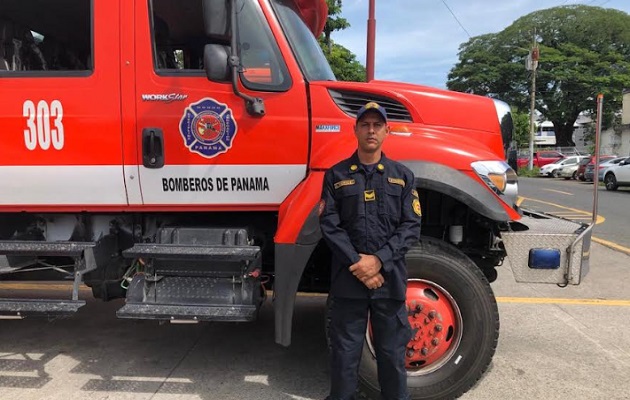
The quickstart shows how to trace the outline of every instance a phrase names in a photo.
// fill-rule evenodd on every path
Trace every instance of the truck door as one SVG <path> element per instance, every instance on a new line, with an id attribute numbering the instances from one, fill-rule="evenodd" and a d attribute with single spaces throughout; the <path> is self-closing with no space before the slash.
<path id="1" fill-rule="evenodd" d="M 205 35 L 201 0 L 155 0 L 136 3 L 136 92 L 138 160 L 143 205 L 228 206 L 245 206 L 251 209 L 277 207 L 306 175 L 308 147 L 307 99 L 305 85 L 298 72 L 291 77 L 290 70 L 297 71 L 296 66 L 284 61 L 283 54 L 291 54 L 285 42 L 278 43 L 279 32 L 273 31 L 266 21 L 273 12 L 269 9 L 262 9 L 258 2 L 249 0 L 239 2 L 239 32 L 241 55 L 244 71 L 239 83 L 240 91 L 264 99 L 266 114 L 263 118 L 248 115 L 243 100 L 235 95 L 231 84 L 212 82 L 207 79 L 203 67 L 203 50 L 205 44 L 218 40 L 228 43 L 224 38 L 209 38 Z"/>
<path id="2" fill-rule="evenodd" d="M 122 145 L 120 112 L 119 2 L 96 0 L 47 1 L 29 0 L 1 0 L 0 8 L 0 208 L 32 210 L 40 205 L 52 210 L 89 206 L 127 206 L 127 200 L 122 167 Z"/>

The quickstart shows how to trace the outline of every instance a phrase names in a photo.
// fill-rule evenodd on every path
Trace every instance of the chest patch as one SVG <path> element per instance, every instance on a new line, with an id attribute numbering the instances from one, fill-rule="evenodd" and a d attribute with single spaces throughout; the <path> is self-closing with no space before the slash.
<path id="1" fill-rule="evenodd" d="M 405 187 L 405 182 L 403 179 L 397 178 L 388 177 L 388 182 L 392 184 L 401 185 L 399 186 Z"/>
<path id="2" fill-rule="evenodd" d="M 365 202 L 375 201 L 376 199 L 376 195 L 374 190 L 368 190 L 364 191 L 364 196 Z"/>
<path id="3" fill-rule="evenodd" d="M 355 184 L 355 180 L 353 179 L 349 179 L 351 180 L 345 180 L 337 182 L 334 184 L 334 188 L 337 189 L 338 189 L 345 186 L 350 186 Z"/>

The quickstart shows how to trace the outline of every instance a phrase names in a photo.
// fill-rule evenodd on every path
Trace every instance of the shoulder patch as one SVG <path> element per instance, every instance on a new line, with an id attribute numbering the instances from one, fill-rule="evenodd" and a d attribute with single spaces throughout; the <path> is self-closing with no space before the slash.
<path id="1" fill-rule="evenodd" d="M 396 184 L 399 185 L 403 187 L 405 187 L 405 182 L 403 179 L 388 177 L 388 182 L 392 184 Z"/>
<path id="2" fill-rule="evenodd" d="M 334 188 L 337 189 L 338 189 L 345 186 L 350 186 L 355 184 L 355 180 L 353 179 L 349 179 L 351 180 L 345 180 L 337 182 L 334 184 Z"/>
<path id="3" fill-rule="evenodd" d="M 418 191 L 414 189 L 413 188 L 412 193 L 413 196 L 418 198 L 419 196 L 418 192 L 416 192 Z"/>
<path id="4" fill-rule="evenodd" d="M 418 216 L 422 216 L 421 205 L 418 199 L 414 199 L 412 203 L 413 210 Z"/>

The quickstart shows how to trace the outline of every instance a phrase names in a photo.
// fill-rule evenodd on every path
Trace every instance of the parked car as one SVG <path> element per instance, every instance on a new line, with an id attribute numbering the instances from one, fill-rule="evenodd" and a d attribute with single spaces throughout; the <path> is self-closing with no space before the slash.
<path id="1" fill-rule="evenodd" d="M 577 171 L 577 178 L 582 181 L 586 181 L 585 174 L 586 168 L 588 164 L 595 164 L 595 156 L 591 156 L 580 161 Z M 618 156 L 612 155 L 600 155 L 600 166 L 604 162 L 613 159 Z"/>
<path id="2" fill-rule="evenodd" d="M 616 190 L 620 186 L 630 186 L 630 157 L 628 157 L 623 160 L 617 164 L 609 167 L 604 171 L 604 178 L 603 178 L 606 189 L 612 191 Z"/>
<path id="3" fill-rule="evenodd" d="M 563 154 L 557 151 L 545 150 L 547 151 L 538 151 L 533 153 L 533 167 L 542 167 L 565 157 Z M 517 164 L 519 168 L 523 168 L 529 166 L 529 154 L 523 153 L 517 158 Z"/>
<path id="4" fill-rule="evenodd" d="M 603 181 L 604 171 L 609 167 L 617 164 L 622 161 L 626 159 L 626 157 L 615 157 L 617 158 L 610 159 L 604 162 L 601 162 L 598 167 L 598 181 Z M 594 163 L 589 163 L 586 167 L 585 173 L 584 174 L 585 180 L 590 182 L 593 181 L 594 171 Z"/>
<path id="5" fill-rule="evenodd" d="M 570 165 L 577 165 L 581 159 L 586 156 L 573 156 L 558 160 L 555 162 L 544 166 L 540 168 L 539 175 L 542 176 L 547 176 L 558 177 L 557 173 L 558 173 L 559 168 Z"/>
<path id="6" fill-rule="evenodd" d="M 579 167 L 579 163 L 575 163 L 577 164 L 572 164 L 563 166 L 557 169 L 556 176 L 559 177 L 563 178 L 566 180 L 573 179 L 577 179 L 577 171 Z"/>

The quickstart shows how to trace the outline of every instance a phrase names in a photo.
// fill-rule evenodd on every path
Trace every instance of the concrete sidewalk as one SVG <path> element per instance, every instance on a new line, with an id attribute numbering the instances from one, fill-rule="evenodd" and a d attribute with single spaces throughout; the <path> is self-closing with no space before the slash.
<path id="1" fill-rule="evenodd" d="M 492 285 L 499 302 L 501 329 L 499 344 L 491 369 L 474 389 L 465 395 L 463 399 L 544 399 L 548 400 L 617 399 L 630 399 L 630 256 L 593 243 L 590 273 L 578 287 L 560 288 L 554 285 L 539 285 L 517 284 L 509 273 L 499 273 L 499 280 Z M 618 300 L 596 305 L 586 305 L 575 303 L 562 303 L 553 299 Z M 507 303 L 510 297 L 527 297 L 539 300 L 539 304 Z M 500 268 L 510 269 L 508 262 Z"/>

